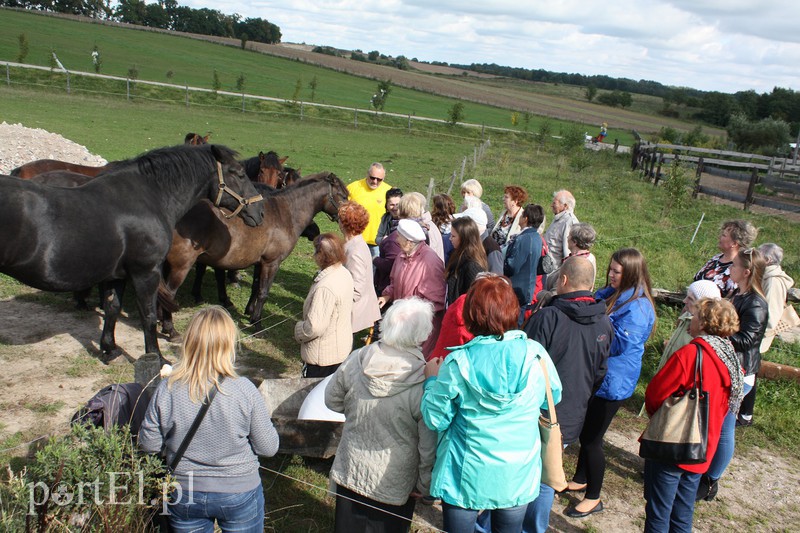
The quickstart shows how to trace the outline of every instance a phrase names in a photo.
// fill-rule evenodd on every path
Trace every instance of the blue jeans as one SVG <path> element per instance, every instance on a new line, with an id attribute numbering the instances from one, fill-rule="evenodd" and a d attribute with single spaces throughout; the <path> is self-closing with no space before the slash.
<path id="1" fill-rule="evenodd" d="M 443 502 L 442 506 L 443 510 L 444 530 L 448 533 L 474 533 L 479 511 L 459 507 Z M 502 509 L 496 509 L 484 512 L 485 515 L 490 515 L 492 533 L 520 533 L 527 506 L 526 504 L 514 507 Z"/>
<path id="2" fill-rule="evenodd" d="M 169 504 L 170 524 L 177 533 L 213 533 L 215 518 L 223 532 L 263 533 L 265 509 L 263 489 L 260 484 L 252 490 L 242 493 L 192 492 L 185 491 L 181 495 L 180 500 Z"/>
<path id="3" fill-rule="evenodd" d="M 718 447 L 706 473 L 708 477 L 714 480 L 720 479 L 726 470 L 733 457 L 735 446 L 735 432 L 736 414 L 729 411 L 723 420 Z M 744 384 L 744 395 L 748 394 L 752 388 L 752 385 Z"/>
<path id="4" fill-rule="evenodd" d="M 646 511 L 645 533 L 692 533 L 692 527 L 695 498 L 702 474 L 689 473 L 674 465 L 646 459 L 644 473 L 644 496 L 646 500 Z"/>
<path id="5" fill-rule="evenodd" d="M 523 533 L 543 533 L 548 531 L 550 514 L 554 499 L 555 491 L 553 488 L 541 482 L 539 493 L 536 499 L 528 505 L 523 524 Z"/>

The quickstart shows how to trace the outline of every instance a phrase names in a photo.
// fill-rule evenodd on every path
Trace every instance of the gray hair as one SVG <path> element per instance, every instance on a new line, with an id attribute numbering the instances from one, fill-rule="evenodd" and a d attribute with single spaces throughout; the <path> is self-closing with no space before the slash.
<path id="1" fill-rule="evenodd" d="M 461 186 L 461 193 L 467 192 L 480 199 L 483 193 L 483 189 L 480 183 L 475 179 L 467 179 Z"/>
<path id="2" fill-rule="evenodd" d="M 380 162 L 374 162 L 370 165 L 369 170 L 370 170 L 374 168 L 379 169 L 385 170 L 383 166 Z"/>
<path id="3" fill-rule="evenodd" d="M 562 203 L 566 204 L 569 210 L 572 211 L 575 209 L 576 203 L 574 196 L 569 191 L 561 189 L 563 190 L 556 191 L 553 195 L 553 198 L 558 199 Z"/>
<path id="4" fill-rule="evenodd" d="M 429 337 L 432 330 L 433 306 L 431 302 L 415 297 L 395 301 L 385 314 L 380 326 L 381 332 L 381 341 L 396 348 L 417 348 Z"/>
<path id="5" fill-rule="evenodd" d="M 757 237 L 758 231 L 752 223 L 746 220 L 737 219 L 723 222 L 721 227 L 721 231 L 728 230 L 730 238 L 738 245 L 742 248 L 746 248 L 750 247 Z"/>
<path id="6" fill-rule="evenodd" d="M 399 205 L 399 212 L 400 218 L 420 218 L 425 211 L 427 201 L 424 195 L 418 192 L 411 192 L 404 195 L 401 199 Z"/>
<path id="7" fill-rule="evenodd" d="M 597 235 L 595 230 L 589 223 L 576 223 L 571 226 L 569 236 L 574 242 L 577 247 L 582 250 L 587 250 L 594 244 Z"/>
<path id="8" fill-rule="evenodd" d="M 768 265 L 780 265 L 784 255 L 783 249 L 778 245 L 774 243 L 764 243 L 758 247 L 759 252 L 763 255 Z"/>

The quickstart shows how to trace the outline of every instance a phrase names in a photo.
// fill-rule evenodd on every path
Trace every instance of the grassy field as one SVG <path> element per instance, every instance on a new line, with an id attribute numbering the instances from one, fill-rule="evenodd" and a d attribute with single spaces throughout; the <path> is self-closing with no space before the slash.
<path id="1" fill-rule="evenodd" d="M 95 44 L 100 50 L 103 74 L 125 76 L 135 67 L 139 79 L 210 88 L 216 70 L 223 90 L 236 91 L 236 80 L 243 74 L 245 78 L 245 93 L 293 99 L 300 80 L 299 100 L 311 101 L 312 92 L 308 83 L 317 79 L 316 102 L 366 109 L 376 86 L 374 79 L 392 79 L 396 84 L 387 102 L 385 111 L 447 120 L 447 110 L 460 98 L 465 102 L 465 121 L 490 126 L 536 131 L 544 117 L 551 117 L 556 135 L 563 127 L 563 120 L 578 122 L 582 129 L 595 135 L 601 122 L 609 122 L 609 139 L 629 145 L 633 143 L 632 128 L 644 133 L 658 131 L 663 125 L 686 131 L 694 127 L 691 123 L 655 115 L 655 99 L 635 96 L 634 110 L 615 109 L 584 101 L 577 87 L 522 83 L 517 80 L 485 80 L 446 78 L 269 45 L 249 42 L 247 50 L 238 49 L 238 41 L 221 39 L 227 46 L 181 36 L 85 22 L 27 12 L 4 10 L 0 22 L 0 60 L 16 61 L 19 51 L 18 36 L 24 32 L 30 49 L 25 62 L 49 67 L 53 50 L 68 70 L 93 71 L 91 52 Z M 529 111 L 533 117 L 527 125 L 521 119 L 512 125 L 512 111 Z M 711 135 L 722 135 L 720 130 L 707 130 Z M 279 57 L 271 54 L 280 54 L 294 59 Z"/>
<path id="2" fill-rule="evenodd" d="M 22 90 L 0 86 L 0 119 L 57 132 L 108 159 L 128 158 L 150 148 L 181 142 L 186 131 L 213 131 L 213 140 L 231 146 L 247 156 L 269 148 L 290 156 L 289 163 L 308 173 L 325 169 L 334 171 L 347 182 L 362 177 L 370 161 L 381 160 L 390 170 L 386 181 L 407 191 L 423 189 L 432 176 L 440 187 L 479 141 L 475 130 L 441 127 L 438 131 L 405 133 L 366 122 L 357 129 L 350 126 L 330 126 L 212 108 L 194 108 L 146 102 Z M 599 239 L 593 250 L 602 273 L 613 250 L 633 245 L 647 257 L 655 286 L 671 289 L 683 289 L 706 259 L 715 253 L 719 223 L 726 219 L 746 217 L 760 228 L 758 242 L 778 242 L 786 249 L 785 271 L 800 280 L 800 234 L 796 225 L 778 217 L 750 214 L 700 199 L 664 214 L 666 191 L 641 180 L 629 168 L 627 156 L 580 150 L 564 154 L 553 141 L 541 148 L 511 135 L 494 137 L 485 157 L 468 176 L 478 178 L 484 186 L 484 199 L 499 215 L 503 185 L 524 185 L 531 201 L 548 207 L 553 191 L 563 188 L 571 190 L 577 198 L 576 216 L 597 228 Z M 240 362 L 244 374 L 256 378 L 299 375 L 300 365 L 292 330 L 315 271 L 308 242 L 303 240 L 282 266 L 270 295 L 262 328 L 270 329 L 244 342 Z M 761 382 L 756 410 L 758 421 L 739 444 L 742 452 L 757 446 L 795 457 L 800 453 L 800 415 L 796 408 L 799 385 L 780 382 Z M 272 531 L 328 531 L 331 526 L 332 501 L 316 489 L 268 473 L 263 476 L 270 495 L 267 503 Z M 626 424 L 641 405 L 644 388 L 655 367 L 663 340 L 669 336 L 677 314 L 674 310 L 660 306 L 658 328 L 647 345 L 643 375 L 635 396 L 627 403 L 622 418 Z M 325 486 L 328 463 L 281 455 L 264 463 L 268 467 L 317 486 Z M 17 295 L 62 308 L 70 305 L 66 296 L 35 292 L 6 277 L 0 275 L 0 298 Z M 184 310 L 176 324 L 181 331 L 194 307 L 186 289 L 178 293 Z M 782 361 L 800 361 L 798 346 L 778 345 Z M 249 276 L 241 289 L 231 291 L 233 300 L 241 311 L 249 290 Z M 27 435 L 13 435 L 0 442 L 0 448 L 18 443 Z M 323 232 L 336 229 L 325 217 L 317 217 Z M 689 242 L 703 212 L 706 216 L 694 243 Z M 606 479 L 609 485 L 628 482 L 612 474 Z M 129 292 L 125 307 L 135 315 Z M 46 417 L 52 408 L 43 408 L 35 416 Z M 81 361 L 96 361 L 90 354 L 80 354 Z M 206 285 L 207 295 L 212 294 L 210 275 Z M 243 325 L 246 317 L 234 315 Z"/>

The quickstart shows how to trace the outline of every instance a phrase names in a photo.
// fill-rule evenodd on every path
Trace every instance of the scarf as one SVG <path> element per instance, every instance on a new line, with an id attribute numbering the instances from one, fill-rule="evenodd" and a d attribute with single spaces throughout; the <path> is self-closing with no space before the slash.
<path id="1" fill-rule="evenodd" d="M 704 335 L 700 337 L 712 347 L 717 356 L 725 365 L 730 375 L 731 381 L 731 389 L 729 401 L 729 411 L 737 415 L 743 398 L 744 375 L 741 365 L 730 340 L 718 336 Z"/>

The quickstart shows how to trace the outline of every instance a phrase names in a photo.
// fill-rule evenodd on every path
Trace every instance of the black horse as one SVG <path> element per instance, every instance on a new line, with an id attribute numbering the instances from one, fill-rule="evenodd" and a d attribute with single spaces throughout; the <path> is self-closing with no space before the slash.
<path id="1" fill-rule="evenodd" d="M 154 150 L 136 158 L 122 162 L 112 170 L 82 186 L 72 188 L 54 187 L 0 175 L 0 226 L 4 234 L 0 242 L 0 271 L 36 288 L 49 291 L 80 291 L 100 283 L 105 285 L 104 304 L 105 319 L 100 346 L 106 357 L 116 349 L 114 331 L 121 307 L 121 299 L 127 277 L 133 282 L 144 331 L 146 352 L 160 353 L 156 335 L 156 304 L 162 264 L 171 244 L 173 228 L 178 220 L 201 199 L 206 198 L 241 215 L 248 225 L 256 226 L 263 221 L 263 207 L 259 196 L 230 149 L 217 145 L 179 146 Z"/>

